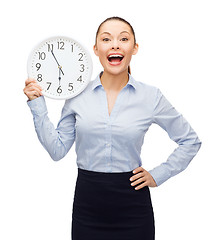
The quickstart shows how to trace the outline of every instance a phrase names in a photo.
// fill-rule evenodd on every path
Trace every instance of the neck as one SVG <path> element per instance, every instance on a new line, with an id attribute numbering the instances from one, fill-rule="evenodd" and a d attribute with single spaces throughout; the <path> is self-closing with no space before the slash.
<path id="1" fill-rule="evenodd" d="M 118 91 L 122 89 L 127 83 L 129 79 L 128 71 L 127 73 L 126 71 L 115 75 L 109 73 L 105 71 L 104 71 L 101 77 L 101 82 L 105 90 L 114 91 Z"/>

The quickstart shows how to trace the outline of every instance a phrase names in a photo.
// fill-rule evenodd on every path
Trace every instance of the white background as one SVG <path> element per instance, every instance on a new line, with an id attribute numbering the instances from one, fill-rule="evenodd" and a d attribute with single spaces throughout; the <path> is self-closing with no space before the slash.
<path id="1" fill-rule="evenodd" d="M 77 172 L 75 144 L 63 160 L 56 162 L 52 161 L 48 154 L 40 144 L 35 132 L 31 113 L 26 103 L 27 98 L 23 93 L 24 83 L 27 77 L 26 64 L 29 53 L 36 44 L 43 39 L 55 35 L 64 35 L 80 39 L 90 51 L 94 63 L 93 80 L 102 69 L 98 59 L 94 54 L 92 49 L 95 39 L 95 34 L 98 26 L 105 18 L 117 15 L 129 21 L 135 29 L 136 39 L 139 44 L 139 53 L 133 57 L 131 64 L 132 74 L 135 79 L 158 87 L 175 107 L 190 123 L 203 143 L 199 152 L 185 171 L 169 180 L 157 188 L 150 188 L 155 216 L 156 230 L 156 240 L 166 240 L 218 239 L 217 228 L 218 201 L 217 186 L 217 163 L 218 159 L 217 148 L 218 143 L 216 137 L 218 133 L 217 92 L 218 37 L 217 33 L 218 21 L 218 13 L 217 1 L 207 0 L 186 0 L 120 1 L 116 0 L 102 1 L 78 1 L 14 0 L 1 3 L 0 21 L 1 25 L 0 50 L 1 84 L 0 93 L 1 115 L 0 119 L 1 133 L 0 186 L 0 239 L 5 240 L 17 239 L 28 240 L 70 240 L 72 206 Z M 152 125 L 145 137 L 142 153 L 143 167 L 148 170 L 165 161 L 176 146 L 169 138 L 166 132 L 159 127 Z M 62 107 L 64 102 L 52 100 L 46 98 L 50 119 L 56 125 L 59 119 Z"/>

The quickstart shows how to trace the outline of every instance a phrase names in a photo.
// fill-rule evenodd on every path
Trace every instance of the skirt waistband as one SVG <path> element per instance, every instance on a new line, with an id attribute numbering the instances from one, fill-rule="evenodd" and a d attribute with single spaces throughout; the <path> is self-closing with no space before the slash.
<path id="1" fill-rule="evenodd" d="M 78 177 L 86 180 L 93 181 L 102 181 L 107 182 L 116 181 L 123 181 L 130 180 L 128 179 L 134 175 L 132 172 L 133 171 L 125 172 L 100 172 L 87 170 L 79 168 L 78 169 Z"/>

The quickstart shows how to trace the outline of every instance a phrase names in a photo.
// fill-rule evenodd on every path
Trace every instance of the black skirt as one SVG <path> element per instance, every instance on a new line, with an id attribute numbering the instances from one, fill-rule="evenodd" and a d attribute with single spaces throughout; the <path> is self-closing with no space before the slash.
<path id="1" fill-rule="evenodd" d="M 138 190 L 134 190 L 135 186 L 131 186 L 130 177 L 134 175 L 132 171 L 128 172 L 111 173 L 90 171 L 78 168 L 78 173 L 75 190 L 73 206 L 72 221 L 72 240 L 131 240 L 135 239 L 150 240 L 154 240 L 155 232 L 153 208 L 151 201 L 149 187 L 144 187 Z"/>

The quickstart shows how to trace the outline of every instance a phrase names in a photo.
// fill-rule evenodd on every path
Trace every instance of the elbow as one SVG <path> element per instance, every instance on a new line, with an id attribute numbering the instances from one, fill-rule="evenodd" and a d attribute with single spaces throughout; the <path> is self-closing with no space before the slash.
<path id="1" fill-rule="evenodd" d="M 202 144 L 201 140 L 197 145 L 198 145 L 198 151 L 199 151 L 202 145 Z"/>
<path id="2" fill-rule="evenodd" d="M 67 152 L 65 151 L 52 151 L 54 152 L 49 152 L 49 154 L 52 160 L 54 161 L 58 161 L 64 158 Z"/>
<path id="3" fill-rule="evenodd" d="M 50 147 L 46 147 L 46 149 L 50 156 L 53 161 L 58 161 L 64 158 L 70 149 L 74 141 L 74 139 L 68 142 L 66 142 L 64 143 L 59 137 L 58 141 L 54 141 L 43 145 L 48 146 Z"/>
<path id="4" fill-rule="evenodd" d="M 178 148 L 181 150 L 181 156 L 183 156 L 186 160 L 187 158 L 187 165 L 189 164 L 192 159 L 196 156 L 201 147 L 202 143 L 203 142 L 199 141 L 197 142 L 192 144 L 182 145 Z"/>
<path id="5" fill-rule="evenodd" d="M 177 142 L 179 143 L 177 144 L 183 148 L 185 148 L 187 152 L 189 152 L 194 155 L 196 155 L 199 150 L 200 150 L 202 143 L 200 139 L 199 140 L 198 136 L 195 136 L 195 138 L 191 138 L 181 139 L 181 142 Z"/>
<path id="6" fill-rule="evenodd" d="M 59 141 L 57 142 L 56 142 L 50 145 L 51 146 L 53 146 L 49 149 L 47 149 L 48 152 L 53 161 L 58 161 L 64 158 L 68 152 L 70 148 L 71 144 L 67 145 L 62 142 L 63 141 Z"/>
<path id="7" fill-rule="evenodd" d="M 50 154 L 51 159 L 56 162 L 62 159 L 64 156 L 54 155 L 52 155 Z"/>
<path id="8" fill-rule="evenodd" d="M 197 142 L 193 144 L 194 149 L 195 147 L 196 155 L 199 150 L 200 150 L 202 143 L 199 139 L 196 141 Z"/>

